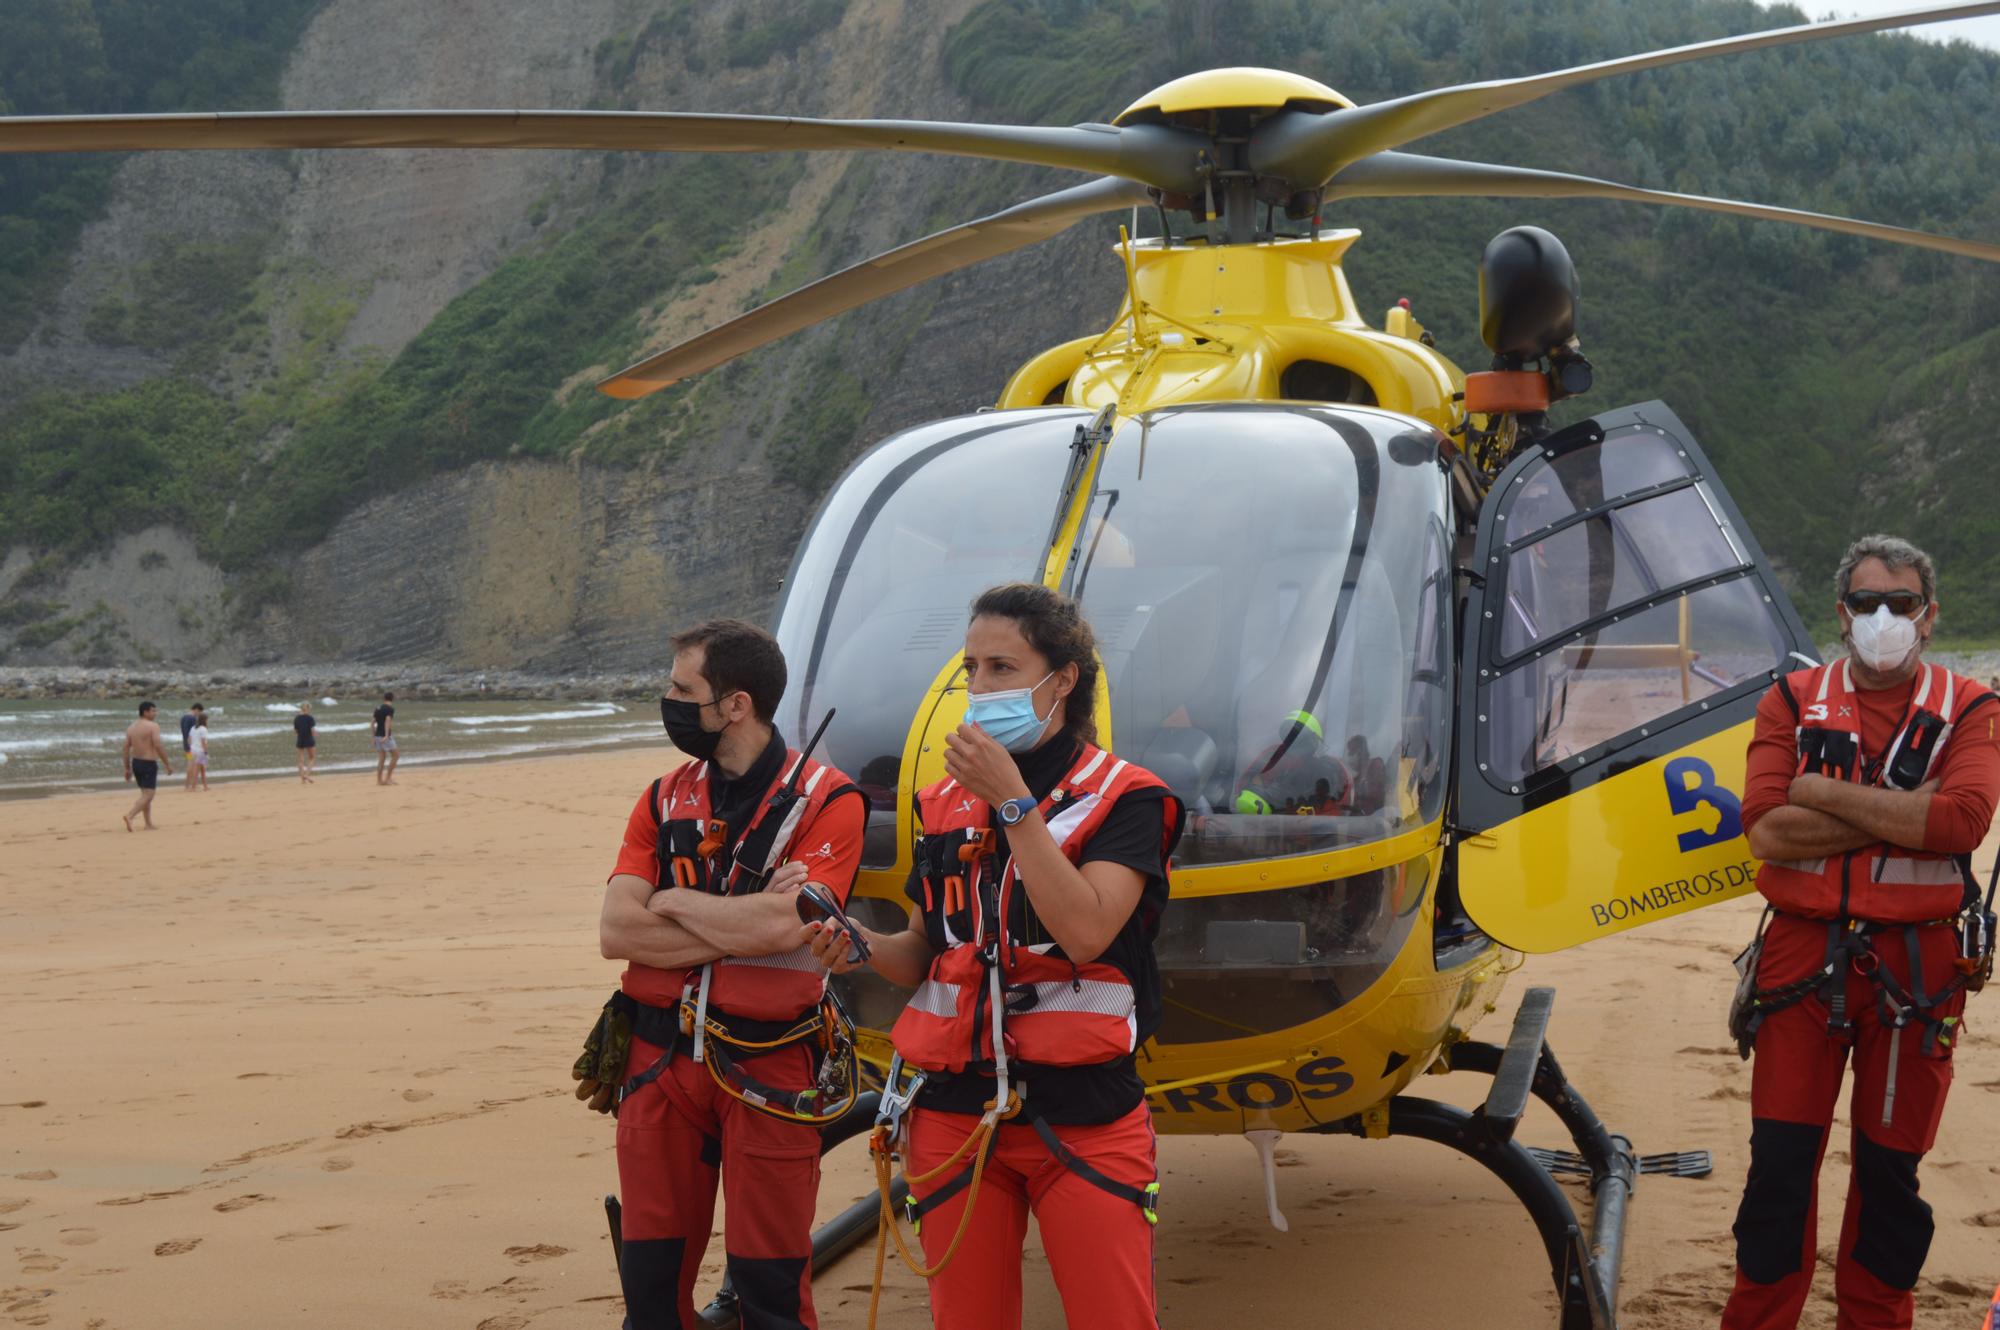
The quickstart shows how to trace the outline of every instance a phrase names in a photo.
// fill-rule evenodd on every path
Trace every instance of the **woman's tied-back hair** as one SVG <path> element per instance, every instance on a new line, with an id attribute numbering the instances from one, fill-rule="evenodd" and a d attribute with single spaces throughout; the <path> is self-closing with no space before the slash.
<path id="1" fill-rule="evenodd" d="M 1835 575 L 1837 599 L 1844 599 L 1851 587 L 1852 573 L 1861 561 L 1871 558 L 1879 560 L 1891 572 L 1913 567 L 1919 575 L 1921 592 L 1927 603 L 1935 599 L 1936 586 L 1934 564 L 1929 555 L 1906 540 L 1885 534 L 1868 534 L 1857 539 L 1845 552 Z"/>
<path id="2" fill-rule="evenodd" d="M 1063 703 L 1063 723 L 1073 736 L 1093 744 L 1097 742 L 1095 701 L 1100 670 L 1093 631 L 1072 599 L 1037 583 L 1017 582 L 991 588 L 979 595 L 971 605 L 971 618 L 996 617 L 1011 620 L 1034 649 L 1056 670 L 1073 663 L 1077 668 L 1077 683 Z"/>

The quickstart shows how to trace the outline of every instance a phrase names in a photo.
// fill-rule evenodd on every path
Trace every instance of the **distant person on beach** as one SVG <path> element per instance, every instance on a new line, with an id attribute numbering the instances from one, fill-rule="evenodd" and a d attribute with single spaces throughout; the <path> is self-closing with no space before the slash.
<path id="1" fill-rule="evenodd" d="M 181 716 L 179 721 L 182 740 L 184 763 L 184 787 L 191 791 L 195 788 L 195 766 L 189 759 L 192 749 L 191 735 L 194 728 L 205 720 L 205 711 L 202 703 L 196 702 Z"/>
<path id="2" fill-rule="evenodd" d="M 1732 1005 L 1731 1031 L 1752 1063 L 1750 1166 L 1735 1224 L 1736 1283 L 1720 1322 L 1724 1330 L 1789 1330 L 1797 1325 L 1821 1256 L 1815 1220 L 1817 1178 L 1850 1059 L 1853 1067 L 1846 1207 L 1832 1259 L 1838 1325 L 1907 1330 L 1934 1229 L 1932 1206 L 1919 1195 L 1919 1165 L 1936 1140 L 1971 982 L 1990 964 L 1990 942 L 1979 942 L 1981 902 L 1969 865 L 2000 804 L 2000 700 L 1981 683 L 1923 659 L 1938 617 L 1934 562 L 1906 540 L 1873 534 L 1851 544 L 1835 573 L 1836 613 L 1846 650 L 1836 661 L 1783 675 L 1763 697 L 1748 750 L 1740 816 L 1771 913 L 1743 964 L 1751 990 Z"/>
<path id="3" fill-rule="evenodd" d="M 190 748 L 186 760 L 193 774 L 192 788 L 205 792 L 208 786 L 209 751 L 210 733 L 205 716 L 190 733 Z"/>
<path id="4" fill-rule="evenodd" d="M 135 805 L 122 817 L 127 831 L 131 831 L 134 816 L 143 816 L 145 829 L 156 829 L 149 812 L 156 792 L 158 775 L 163 768 L 170 776 L 171 770 L 156 717 L 157 705 L 149 700 L 139 703 L 139 719 L 126 729 L 123 748 L 124 778 L 137 784 L 139 792 Z"/>
<path id="5" fill-rule="evenodd" d="M 300 704 L 300 711 L 293 721 L 299 774 L 302 783 L 313 783 L 313 771 L 316 746 L 315 730 L 316 721 L 311 712 L 311 703 L 307 701 Z"/>
<path id="6" fill-rule="evenodd" d="M 399 758 L 394 731 L 394 693 L 386 690 L 382 702 L 373 712 L 373 743 L 378 755 L 376 777 L 379 785 L 392 784 L 394 771 Z"/>
<path id="7" fill-rule="evenodd" d="M 857 870 L 868 803 L 847 776 L 791 750 L 772 722 L 787 677 L 783 655 L 771 635 L 743 621 L 718 619 L 675 636 L 670 683 L 662 698 L 662 723 L 685 760 L 643 792 L 631 814 L 605 894 L 599 930 L 602 956 L 629 961 L 617 998 L 633 1014 L 615 1135 L 622 1205 L 621 1280 L 631 1326 L 698 1326 L 692 1295 L 710 1238 L 718 1185 L 724 1189 L 725 1267 L 741 1303 L 741 1324 L 773 1330 L 814 1326 L 810 1238 L 819 1180 L 820 1133 L 809 1121 L 819 1060 L 825 971 L 809 950 L 796 895 L 808 882 L 844 904 Z"/>

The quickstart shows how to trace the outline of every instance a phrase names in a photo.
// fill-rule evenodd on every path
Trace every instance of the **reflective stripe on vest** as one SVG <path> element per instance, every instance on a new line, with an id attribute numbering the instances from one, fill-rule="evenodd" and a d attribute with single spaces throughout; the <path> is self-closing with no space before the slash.
<path id="1" fill-rule="evenodd" d="M 1768 860 L 1759 868 L 1758 890 L 1780 909 L 1805 917 L 1831 919 L 1842 916 L 1884 923 L 1929 921 L 1955 913 L 1962 903 L 1966 881 L 1957 857 L 1878 842 L 1846 854 L 1811 860 Z M 1878 763 L 1874 784 L 1882 788 L 1885 775 L 1908 741 L 1913 728 L 1907 721 L 1923 710 L 1943 722 L 1921 778 L 1931 780 L 1942 764 L 1956 722 L 1972 704 L 1988 695 L 1986 687 L 1935 664 L 1921 663 L 1905 719 Z M 1808 729 L 1836 730 L 1852 734 L 1858 755 L 1861 730 L 1860 704 L 1853 686 L 1851 660 L 1846 659 L 1793 673 L 1785 679 L 1792 697 L 1800 700 L 1798 736 Z M 1857 760 L 1851 778 L 1858 784 L 1867 779 L 1868 762 Z"/>
<path id="2" fill-rule="evenodd" d="M 1010 935 L 997 949 L 1005 1007 L 1003 1027 L 1010 1057 L 1045 1066 L 1092 1066 L 1132 1053 L 1137 1045 L 1137 1001 L 1130 979 L 1115 966 L 1095 961 L 1080 965 L 1050 954 L 1054 944 L 1018 945 Z M 946 922 L 948 945 L 933 961 L 928 974 L 898 1020 L 891 1035 L 900 1054 L 913 1065 L 936 1071 L 962 1071 L 969 1064 L 993 1061 L 992 1036 L 985 995 L 986 969 L 978 948 L 957 938 Z M 1166 789 L 1157 777 L 1086 743 L 1067 774 L 1039 805 L 1050 834 L 1072 864 L 1123 796 L 1142 789 Z M 948 778 L 918 795 L 922 835 L 930 837 L 960 836 L 992 826 L 989 808 Z M 1178 834 L 1181 807 L 1171 794 L 1162 794 L 1167 803 L 1162 862 Z M 1005 892 L 1015 884 L 1016 870 L 1010 859 L 994 884 L 977 884 L 981 892 Z M 972 890 L 976 874 L 967 871 L 968 890 Z"/>

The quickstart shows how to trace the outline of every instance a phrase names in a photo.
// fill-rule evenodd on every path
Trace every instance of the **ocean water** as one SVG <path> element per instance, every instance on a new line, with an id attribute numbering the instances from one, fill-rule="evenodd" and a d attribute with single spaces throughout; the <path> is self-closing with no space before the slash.
<path id="1" fill-rule="evenodd" d="M 666 747 L 656 710 L 640 702 L 535 701 L 397 701 L 394 731 L 403 769 L 435 763 L 489 760 L 644 743 Z M 100 700 L 0 700 L 0 800 L 121 786 L 123 731 L 137 716 L 137 698 L 130 705 Z M 215 782 L 295 773 L 294 703 L 258 698 L 201 697 L 210 717 L 210 781 Z M 317 725 L 316 775 L 373 770 L 372 713 L 378 698 L 310 698 Z M 181 699 L 162 699 L 158 716 L 178 783 L 182 770 L 178 722 L 185 704 Z"/>

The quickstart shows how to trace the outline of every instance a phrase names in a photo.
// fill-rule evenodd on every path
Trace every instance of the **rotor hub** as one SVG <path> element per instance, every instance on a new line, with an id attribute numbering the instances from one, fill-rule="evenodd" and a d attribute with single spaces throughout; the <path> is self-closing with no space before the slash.
<path id="1" fill-rule="evenodd" d="M 1353 102 L 1327 85 L 1296 73 L 1256 67 L 1228 67 L 1201 71 L 1180 77 L 1148 92 L 1121 112 L 1112 122 L 1119 126 L 1153 123 L 1186 123 L 1180 118 L 1205 112 L 1242 111 L 1267 114 L 1287 107 L 1316 114 L 1355 106 Z"/>

